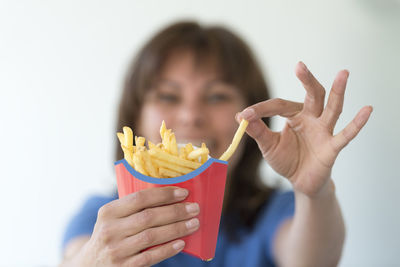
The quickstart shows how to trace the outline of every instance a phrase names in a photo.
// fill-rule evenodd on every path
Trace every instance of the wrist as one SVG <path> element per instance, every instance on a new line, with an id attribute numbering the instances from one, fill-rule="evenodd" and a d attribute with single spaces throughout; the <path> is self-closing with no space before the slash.
<path id="1" fill-rule="evenodd" d="M 336 196 L 335 191 L 335 187 L 332 179 L 329 179 L 323 187 L 317 193 L 310 195 L 303 192 L 298 191 L 294 191 L 295 195 L 295 201 L 296 209 L 301 210 L 301 213 L 306 214 L 323 214 L 332 209 L 338 205 Z"/>
<path id="2" fill-rule="evenodd" d="M 325 182 L 319 189 L 318 191 L 306 192 L 303 191 L 298 189 L 294 186 L 294 191 L 296 196 L 300 196 L 300 197 L 309 199 L 310 200 L 316 200 L 320 201 L 322 199 L 327 199 L 331 198 L 335 196 L 336 188 L 332 178 L 328 178 Z"/>

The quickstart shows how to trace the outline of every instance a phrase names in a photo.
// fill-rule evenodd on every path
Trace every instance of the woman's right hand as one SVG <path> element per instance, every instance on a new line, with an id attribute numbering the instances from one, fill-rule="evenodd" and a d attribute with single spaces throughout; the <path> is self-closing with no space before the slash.
<path id="1" fill-rule="evenodd" d="M 199 207 L 197 203 L 175 203 L 185 199 L 189 193 L 186 189 L 171 186 L 143 190 L 113 201 L 105 205 L 99 209 L 97 221 L 91 238 L 82 248 L 76 258 L 80 266 L 150 266 L 175 255 L 181 251 L 185 245 L 184 241 L 178 239 L 196 231 L 199 227 L 199 220 L 193 217 L 199 214 Z M 160 244 L 164 244 L 144 251 L 148 248 Z"/>

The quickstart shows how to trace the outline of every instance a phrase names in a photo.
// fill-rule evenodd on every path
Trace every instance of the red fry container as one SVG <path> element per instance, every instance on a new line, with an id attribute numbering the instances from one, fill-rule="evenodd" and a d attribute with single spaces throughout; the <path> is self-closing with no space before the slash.
<path id="1" fill-rule="evenodd" d="M 197 169 L 189 173 L 182 176 L 171 178 L 156 178 L 144 175 L 138 172 L 131 167 L 125 159 L 115 162 L 115 166 L 119 198 L 132 193 L 148 188 L 168 186 L 177 186 L 189 190 L 189 195 L 183 202 L 195 202 L 199 204 L 200 208 L 200 212 L 197 217 L 200 222 L 200 228 L 194 233 L 188 236 L 182 238 L 186 244 L 183 252 L 208 261 L 214 258 L 219 228 L 224 195 L 227 170 L 227 162 L 213 158 L 209 158 L 206 162 Z"/>

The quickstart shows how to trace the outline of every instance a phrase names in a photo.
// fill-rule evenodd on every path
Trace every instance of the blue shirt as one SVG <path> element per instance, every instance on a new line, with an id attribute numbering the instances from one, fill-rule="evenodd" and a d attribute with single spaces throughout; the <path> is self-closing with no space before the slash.
<path id="1" fill-rule="evenodd" d="M 267 205 L 264 205 L 252 230 L 244 229 L 238 229 L 241 240 L 240 243 L 232 242 L 229 239 L 226 232 L 222 230 L 227 221 L 222 218 L 217 244 L 215 256 L 212 261 L 206 262 L 184 253 L 180 253 L 175 256 L 155 265 L 159 267 L 186 266 L 196 267 L 205 266 L 228 266 L 233 267 L 238 266 L 242 267 L 267 266 L 275 266 L 272 251 L 273 241 L 276 233 L 280 225 L 287 219 L 292 217 L 294 213 L 294 196 L 293 192 L 281 192 L 275 191 L 271 196 Z M 68 225 L 63 239 L 62 248 L 73 238 L 82 235 L 91 235 L 97 218 L 98 209 L 105 204 L 119 197 L 115 195 L 111 197 L 93 196 L 87 199 L 80 211 L 74 216 Z"/>

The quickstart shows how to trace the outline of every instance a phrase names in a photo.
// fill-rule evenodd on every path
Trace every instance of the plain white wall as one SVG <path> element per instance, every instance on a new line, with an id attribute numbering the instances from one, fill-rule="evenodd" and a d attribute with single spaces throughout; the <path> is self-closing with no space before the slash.
<path id="1" fill-rule="evenodd" d="M 114 185 L 113 150 L 116 139 L 114 129 L 116 109 L 125 70 L 130 59 L 149 36 L 167 23 L 183 18 L 193 18 L 205 23 L 220 23 L 228 26 L 243 36 L 254 49 L 269 81 L 273 96 L 302 101 L 305 92 L 295 77 L 293 69 L 298 60 L 304 61 L 328 90 L 337 71 L 344 68 L 351 70 L 343 113 L 336 130 L 343 128 L 363 105 L 370 104 L 375 108 L 369 123 L 356 139 L 340 155 L 334 168 L 333 175 L 347 225 L 347 239 L 341 266 L 394 266 L 399 263 L 400 218 L 399 199 L 400 179 L 398 173 L 400 124 L 397 104 L 400 97 L 400 88 L 398 84 L 400 55 L 400 2 L 372 0 L 332 1 L 172 1 L 0 1 L 0 160 L 1 164 L 0 197 L 0 266 L 55 266 L 60 260 L 60 242 L 66 223 L 89 194 L 98 192 L 107 193 Z M 284 121 L 276 119 L 274 128 L 279 129 Z"/>

